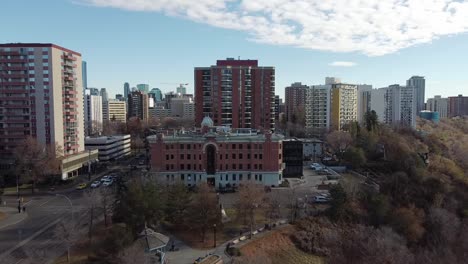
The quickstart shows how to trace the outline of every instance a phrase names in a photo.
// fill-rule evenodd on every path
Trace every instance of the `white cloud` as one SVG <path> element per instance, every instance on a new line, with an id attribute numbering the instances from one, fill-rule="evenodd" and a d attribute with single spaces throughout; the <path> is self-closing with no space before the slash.
<path id="1" fill-rule="evenodd" d="M 309 0 L 123 0 L 71 0 L 73 1 L 100 7 L 110 7 L 134 11 L 158 12 L 170 16 L 175 16 L 210 25 L 217 27 L 247 32 L 250 36 L 250 40 L 262 43 L 281 45 L 287 45 L 310 49 L 337 52 L 357 52 L 372 56 L 377 56 L 392 53 L 402 49 L 431 41 L 444 36 L 468 32 L 468 0 Z"/>
<path id="2" fill-rule="evenodd" d="M 357 65 L 356 63 L 347 61 L 335 61 L 331 63 L 329 63 L 329 66 L 342 67 L 352 67 Z"/>

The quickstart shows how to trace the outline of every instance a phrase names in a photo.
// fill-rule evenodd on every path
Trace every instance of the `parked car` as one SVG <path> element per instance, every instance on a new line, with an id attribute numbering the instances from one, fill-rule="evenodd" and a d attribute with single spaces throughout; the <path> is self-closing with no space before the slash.
<path id="1" fill-rule="evenodd" d="M 322 168 L 322 166 L 320 164 L 316 163 L 312 163 L 310 166 L 311 169 L 316 170 L 321 170 Z"/>
<path id="2" fill-rule="evenodd" d="M 105 187 L 107 187 L 113 184 L 113 180 L 111 179 L 109 179 L 105 181 L 104 180 L 103 185 Z"/>
<path id="3" fill-rule="evenodd" d="M 78 190 L 82 190 L 86 188 L 87 186 L 87 184 L 86 183 L 82 183 L 80 184 L 75 188 Z"/>
<path id="4" fill-rule="evenodd" d="M 331 199 L 327 197 L 322 195 L 318 195 L 313 197 L 313 202 L 316 203 L 328 203 L 330 200 Z"/>
<path id="5" fill-rule="evenodd" d="M 101 182 L 97 180 L 93 182 L 90 186 L 92 188 L 96 188 L 100 186 Z"/>
<path id="6" fill-rule="evenodd" d="M 108 175 L 103 176 L 100 180 L 101 182 L 102 183 L 110 179 L 110 176 Z"/>

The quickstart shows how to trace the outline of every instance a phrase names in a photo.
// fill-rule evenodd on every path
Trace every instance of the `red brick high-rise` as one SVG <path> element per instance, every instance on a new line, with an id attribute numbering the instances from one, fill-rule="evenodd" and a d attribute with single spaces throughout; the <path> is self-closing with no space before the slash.
<path id="1" fill-rule="evenodd" d="M 305 108 L 304 110 L 306 99 L 306 92 L 309 87 L 299 82 L 296 82 L 285 88 L 285 103 L 287 120 L 292 122 L 292 118 L 294 114 L 298 114 L 299 111 L 303 111 L 305 115 Z"/>
<path id="2" fill-rule="evenodd" d="M 209 67 L 196 67 L 194 71 L 195 89 L 195 122 L 199 124 L 206 115 L 212 118 L 215 126 L 229 126 L 233 128 L 273 129 L 275 120 L 275 71 L 274 67 L 266 67 L 258 66 L 258 60 L 237 60 L 230 58 L 224 60 L 218 60 L 216 65 Z"/>
<path id="3" fill-rule="evenodd" d="M 459 96 L 448 97 L 448 107 L 449 117 L 464 116 L 468 115 L 468 96 L 458 95 Z"/>

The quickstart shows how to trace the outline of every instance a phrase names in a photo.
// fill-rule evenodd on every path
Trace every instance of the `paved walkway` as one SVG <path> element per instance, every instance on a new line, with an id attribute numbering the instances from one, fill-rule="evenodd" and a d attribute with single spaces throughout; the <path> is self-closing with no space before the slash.
<path id="1" fill-rule="evenodd" d="M 14 225 L 22 221 L 28 217 L 28 213 L 26 212 L 18 213 L 18 211 L 16 208 L 0 206 L 0 212 L 1 212 L 6 214 L 6 218 L 2 220 L 0 220 L 0 230 L 12 225 Z"/>

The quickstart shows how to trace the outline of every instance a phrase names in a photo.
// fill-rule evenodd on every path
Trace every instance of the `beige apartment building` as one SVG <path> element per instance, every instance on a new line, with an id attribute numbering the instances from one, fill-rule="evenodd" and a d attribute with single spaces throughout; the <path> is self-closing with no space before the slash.
<path id="1" fill-rule="evenodd" d="M 11 44 L 0 44 L 0 159 L 3 161 L 12 159 L 12 153 L 16 145 L 29 136 L 36 138 L 42 144 L 57 144 L 63 148 L 62 179 L 77 175 L 77 170 L 82 167 L 77 160 L 81 162 L 81 155 L 88 160 L 91 155 L 84 152 L 84 115 L 82 73 L 82 61 L 80 53 L 52 44 L 26 43 L 15 43 Z M 73 160 L 72 164 L 67 164 L 66 160 Z"/>
<path id="2" fill-rule="evenodd" d="M 104 105 L 103 110 L 104 121 L 114 121 L 126 123 L 127 114 L 127 110 L 126 102 L 124 101 L 117 100 L 113 99 L 109 99 Z"/>

